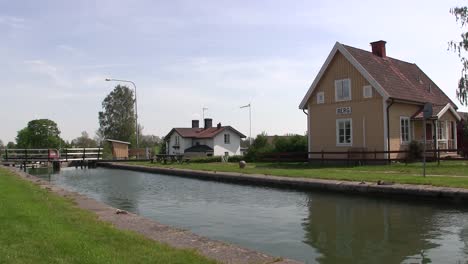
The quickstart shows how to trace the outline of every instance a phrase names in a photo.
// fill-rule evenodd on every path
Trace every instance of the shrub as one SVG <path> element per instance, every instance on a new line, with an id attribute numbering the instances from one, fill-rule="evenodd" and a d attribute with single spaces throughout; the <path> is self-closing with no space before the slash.
<path id="1" fill-rule="evenodd" d="M 236 155 L 234 156 L 229 156 L 228 158 L 228 162 L 232 162 L 235 163 L 240 162 L 240 161 L 245 159 L 246 158 L 242 155 Z"/>
<path id="2" fill-rule="evenodd" d="M 221 156 L 213 156 L 209 157 L 194 157 L 190 159 L 190 162 L 193 163 L 208 163 L 221 162 Z"/>
<path id="3" fill-rule="evenodd" d="M 209 157 L 194 157 L 190 159 L 190 162 L 195 163 L 208 163 L 221 162 L 223 157 L 221 156 L 211 156 Z M 240 155 L 237 155 L 233 156 L 228 156 L 228 162 L 232 162 L 234 163 L 244 160 L 244 156 Z"/>
<path id="4" fill-rule="evenodd" d="M 423 154 L 423 144 L 415 141 L 411 141 L 408 147 L 408 157 L 407 157 L 409 162 L 413 162 L 417 161 L 421 159 Z"/>

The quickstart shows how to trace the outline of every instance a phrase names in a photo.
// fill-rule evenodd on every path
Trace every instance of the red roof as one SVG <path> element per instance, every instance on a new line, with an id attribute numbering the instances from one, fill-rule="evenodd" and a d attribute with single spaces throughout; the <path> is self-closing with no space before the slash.
<path id="1" fill-rule="evenodd" d="M 444 92 L 414 63 L 410 63 L 389 57 L 379 57 L 371 52 L 345 45 L 342 46 L 349 52 L 382 87 L 388 93 L 390 98 L 398 99 L 423 103 L 430 102 L 436 105 L 445 105 L 449 103 L 456 108 L 456 106 Z"/>
<path id="2" fill-rule="evenodd" d="M 220 128 L 216 127 L 206 128 L 207 129 L 201 128 L 175 128 L 170 131 L 168 135 L 168 136 L 174 131 L 175 131 L 183 137 L 190 138 L 197 138 L 201 139 L 206 138 L 212 138 L 223 131 L 227 129 L 229 129 L 240 135 L 241 139 L 247 137 L 241 133 L 230 126 L 221 126 Z"/>
<path id="3" fill-rule="evenodd" d="M 433 113 L 432 117 L 436 117 L 437 115 L 446 105 L 433 105 L 432 108 Z M 423 112 L 423 108 L 425 107 L 422 107 L 410 118 L 415 119 L 423 119 L 424 115 Z"/>

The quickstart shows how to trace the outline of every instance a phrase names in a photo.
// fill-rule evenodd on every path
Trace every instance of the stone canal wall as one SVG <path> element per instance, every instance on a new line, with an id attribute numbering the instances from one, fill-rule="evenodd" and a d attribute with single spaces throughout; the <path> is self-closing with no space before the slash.
<path id="1" fill-rule="evenodd" d="M 169 168 L 152 167 L 141 165 L 134 165 L 119 163 L 99 163 L 99 166 L 110 168 L 121 169 L 144 172 L 155 173 L 206 180 L 244 184 L 303 190 L 311 190 L 330 191 L 346 193 L 363 194 L 377 196 L 385 196 L 395 198 L 413 198 L 457 203 L 468 202 L 468 189 L 461 188 L 439 187 L 427 185 L 393 184 L 389 184 L 385 183 L 380 185 L 376 183 L 331 180 L 299 178 L 252 174 L 247 174 L 224 172 L 201 171 Z"/>
<path id="2" fill-rule="evenodd" d="M 303 262 L 268 255 L 260 252 L 224 242 L 197 235 L 189 231 L 165 225 L 151 219 L 118 209 L 78 193 L 66 190 L 47 181 L 21 171 L 15 168 L 3 167 L 15 173 L 18 176 L 35 184 L 44 189 L 66 198 L 73 200 L 79 208 L 93 212 L 98 216 L 99 220 L 109 222 L 115 227 L 119 229 L 133 231 L 141 234 L 148 238 L 168 245 L 176 248 L 189 249 L 195 250 L 201 254 L 220 263 L 239 264 L 249 263 L 276 264 L 299 264 Z"/>

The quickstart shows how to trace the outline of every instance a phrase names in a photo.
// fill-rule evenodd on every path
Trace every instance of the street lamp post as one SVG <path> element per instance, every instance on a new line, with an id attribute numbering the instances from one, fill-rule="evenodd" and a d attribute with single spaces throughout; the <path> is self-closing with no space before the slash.
<path id="1" fill-rule="evenodd" d="M 137 100 L 137 90 L 136 85 L 133 81 L 116 79 L 106 78 L 105 81 L 109 81 L 122 82 L 130 83 L 134 86 L 135 96 L 135 118 L 136 136 L 136 146 L 138 149 L 139 143 L 139 134 L 138 119 Z"/>
<path id="2" fill-rule="evenodd" d="M 248 106 L 249 110 L 249 141 L 251 147 L 252 144 L 251 129 L 252 128 L 251 115 L 251 103 L 247 104 L 249 105 L 242 106 L 239 108 L 247 108 Z"/>

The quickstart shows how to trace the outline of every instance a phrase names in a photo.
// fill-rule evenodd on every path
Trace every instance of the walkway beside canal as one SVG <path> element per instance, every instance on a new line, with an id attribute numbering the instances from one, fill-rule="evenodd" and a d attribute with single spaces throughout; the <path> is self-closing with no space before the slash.
<path id="1" fill-rule="evenodd" d="M 141 234 L 148 238 L 168 245 L 175 248 L 195 250 L 204 256 L 222 263 L 257 263 L 294 264 L 299 262 L 279 257 L 274 257 L 252 250 L 219 241 L 209 239 L 192 233 L 188 231 L 161 224 L 153 220 L 128 212 L 121 214 L 116 213 L 117 209 L 78 193 L 65 190 L 29 174 L 24 173 L 12 168 L 8 169 L 23 179 L 33 182 L 41 187 L 62 197 L 68 198 L 74 201 L 78 208 L 84 209 L 92 212 L 96 214 L 100 220 L 110 223 L 119 229 L 133 231 Z"/>
<path id="2" fill-rule="evenodd" d="M 289 188 L 303 190 L 314 190 L 373 195 L 396 197 L 400 198 L 405 197 L 453 202 L 459 203 L 468 201 L 468 189 L 462 188 L 439 187 L 428 185 L 396 184 L 382 184 L 365 182 L 316 179 L 275 176 L 256 174 L 246 174 L 229 172 L 207 171 L 191 170 L 187 169 L 173 168 L 152 167 L 143 165 L 133 165 L 122 163 L 98 163 L 103 167 L 164 174 L 176 176 L 235 183 L 278 187 L 281 188 Z"/>

